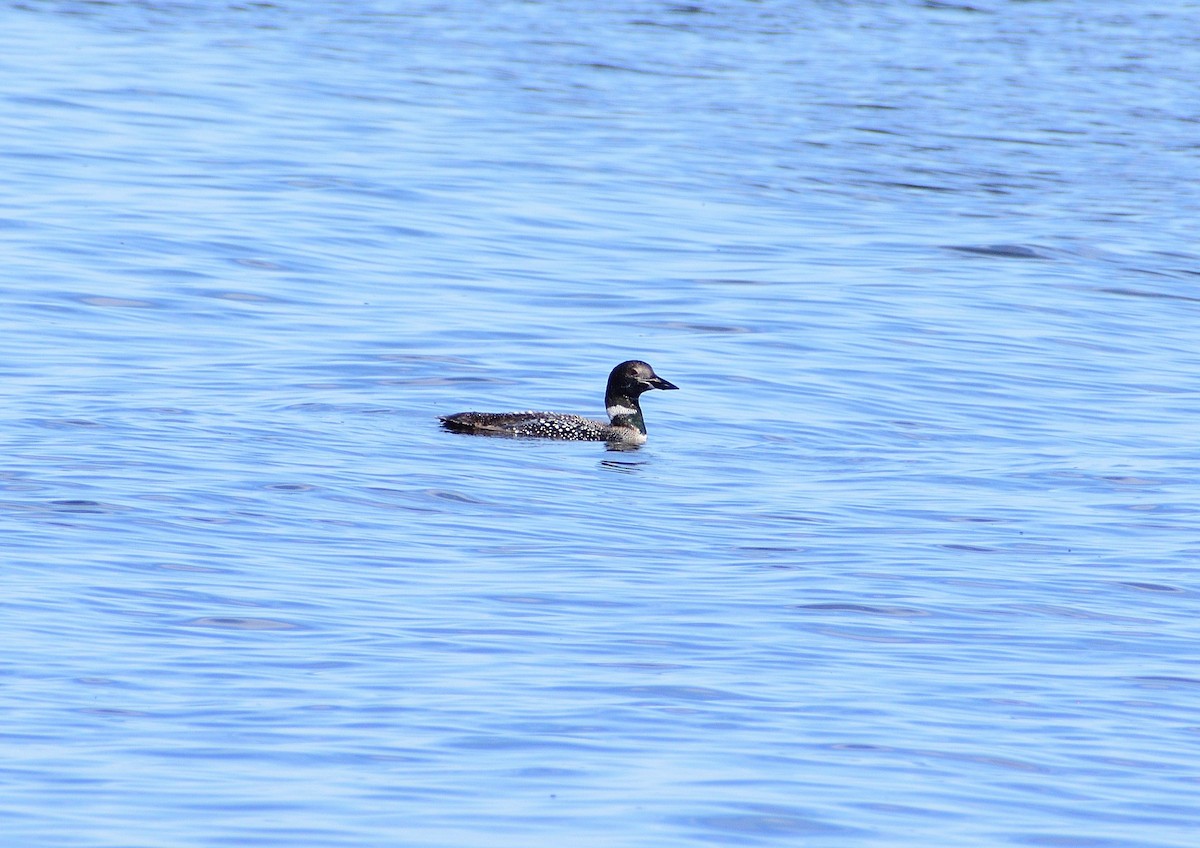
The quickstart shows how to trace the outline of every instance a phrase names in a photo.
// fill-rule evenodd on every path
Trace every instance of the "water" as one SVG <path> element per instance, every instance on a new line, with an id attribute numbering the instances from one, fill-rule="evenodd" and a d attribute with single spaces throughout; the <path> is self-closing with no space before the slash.
<path id="1" fill-rule="evenodd" d="M 1197 421 L 1197 41 L 1194 3 L 806 3 L 594 4 L 564 3 L 8 4 L 3 11 L 0 232 L 5 260 L 0 332 L 5 458 L 0 477 L 5 573 L 2 811 L 7 841 L 24 846 L 672 846 L 687 845 L 1191 847 L 1198 826 Z M 649 444 L 629 453 L 594 444 L 498 441 L 442 433 L 438 413 L 543 407 L 599 415 L 606 371 L 637 356 L 682 389 L 645 397 Z"/>

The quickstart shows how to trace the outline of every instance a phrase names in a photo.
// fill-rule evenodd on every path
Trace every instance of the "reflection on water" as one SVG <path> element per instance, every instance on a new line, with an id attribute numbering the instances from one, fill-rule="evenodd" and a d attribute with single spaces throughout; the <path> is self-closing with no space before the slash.
<path id="1" fill-rule="evenodd" d="M 600 467 L 613 471 L 624 473 L 634 473 L 643 467 L 649 464 L 648 461 L 619 461 L 610 459 L 606 459 L 599 462 Z M 607 450 L 614 451 L 628 451 L 637 450 L 639 446 L 617 445 L 610 445 Z"/>

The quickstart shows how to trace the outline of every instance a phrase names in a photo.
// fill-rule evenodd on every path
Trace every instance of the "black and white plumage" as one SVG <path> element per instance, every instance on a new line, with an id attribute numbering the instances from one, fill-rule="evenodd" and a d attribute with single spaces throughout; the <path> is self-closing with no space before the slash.
<path id="1" fill-rule="evenodd" d="M 647 435 L 639 400 L 640 395 L 651 389 L 674 390 L 678 387 L 656 375 L 650 365 L 637 359 L 618 364 L 610 373 L 605 394 L 605 406 L 610 419 L 608 423 L 576 415 L 536 411 L 495 413 L 479 412 L 463 412 L 438 418 L 445 428 L 452 431 L 480 435 L 552 439 L 576 441 L 604 441 L 612 443 L 637 445 L 645 443 Z"/>

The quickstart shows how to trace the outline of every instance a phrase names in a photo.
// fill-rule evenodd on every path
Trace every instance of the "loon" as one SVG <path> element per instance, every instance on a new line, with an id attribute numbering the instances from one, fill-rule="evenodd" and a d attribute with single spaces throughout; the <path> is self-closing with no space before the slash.
<path id="1" fill-rule="evenodd" d="M 536 411 L 509 412 L 505 413 L 464 412 L 438 417 L 444 427 L 449 431 L 481 435 L 540 438 L 576 441 L 600 441 L 628 445 L 645 444 L 647 436 L 638 396 L 651 389 L 674 390 L 679 388 L 656 374 L 648 363 L 637 360 L 630 360 L 615 366 L 610 373 L 605 394 L 605 407 L 611 421 L 606 423 L 576 415 Z"/>

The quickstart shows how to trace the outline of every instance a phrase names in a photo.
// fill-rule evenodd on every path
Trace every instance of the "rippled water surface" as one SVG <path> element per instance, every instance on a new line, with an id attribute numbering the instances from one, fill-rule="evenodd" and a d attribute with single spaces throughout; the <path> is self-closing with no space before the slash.
<path id="1" fill-rule="evenodd" d="M 1031 846 L 1192 848 L 1200 825 L 1199 400 L 1200 44 L 1196 2 L 807 2 L 501 3 L 7 3 L 0 12 L 0 207 L 4 644 L 0 811 L 11 845 L 104 848 L 300 846 Z M 485 439 L 441 432 L 435 416 L 465 409 L 549 409 L 600 415 L 607 370 L 627 358 L 643 358 L 682 390 L 645 396 L 649 444 L 619 453 L 599 444 Z"/>

